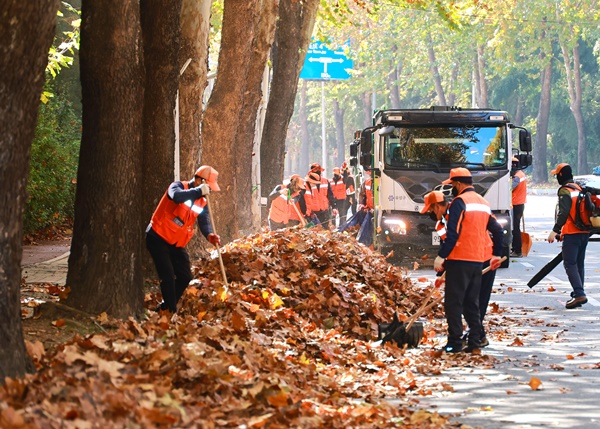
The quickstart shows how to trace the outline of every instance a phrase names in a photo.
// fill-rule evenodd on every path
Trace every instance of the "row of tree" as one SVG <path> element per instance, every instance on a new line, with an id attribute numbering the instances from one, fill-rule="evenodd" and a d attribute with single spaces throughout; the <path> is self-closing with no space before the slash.
<path id="1" fill-rule="evenodd" d="M 370 125 L 373 109 L 388 108 L 424 108 L 434 105 L 456 105 L 464 107 L 491 107 L 509 111 L 515 123 L 529 128 L 535 135 L 533 177 L 535 183 L 547 182 L 549 170 L 560 162 L 570 162 L 578 174 L 585 174 L 600 163 L 600 93 L 599 88 L 600 12 L 595 1 L 561 2 L 540 0 L 536 1 L 499 2 L 483 5 L 468 1 L 452 3 L 452 7 L 437 2 L 437 8 L 403 4 L 387 4 L 374 11 L 350 6 L 343 26 L 330 26 L 331 20 L 317 20 L 317 32 L 323 35 L 334 36 L 340 46 L 349 39 L 351 47 L 348 53 L 354 60 L 352 78 L 346 81 L 329 82 L 326 86 L 327 126 L 330 158 L 338 166 L 354 130 Z M 313 82 L 302 82 L 288 136 L 288 172 L 304 172 L 309 162 L 320 159 L 321 137 L 321 85 Z"/>

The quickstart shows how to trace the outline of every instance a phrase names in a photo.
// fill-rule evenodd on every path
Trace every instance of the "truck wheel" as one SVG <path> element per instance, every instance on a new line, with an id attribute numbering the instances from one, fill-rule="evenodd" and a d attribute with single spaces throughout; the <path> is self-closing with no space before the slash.
<path id="1" fill-rule="evenodd" d="M 507 260 L 503 261 L 500 267 L 501 268 L 508 268 L 510 264 L 510 257 L 509 252 L 510 254 L 510 250 L 509 246 L 504 246 L 503 251 L 503 256 L 506 256 Z"/>

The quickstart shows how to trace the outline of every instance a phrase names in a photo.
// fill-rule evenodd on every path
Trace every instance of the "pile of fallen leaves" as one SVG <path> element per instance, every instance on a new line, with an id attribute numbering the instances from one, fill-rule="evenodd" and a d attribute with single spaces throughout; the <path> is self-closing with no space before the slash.
<path id="1" fill-rule="evenodd" d="M 229 282 L 224 283 L 218 260 L 199 261 L 194 280 L 184 296 L 180 311 L 175 315 L 150 313 L 142 323 L 133 319 L 123 322 L 100 320 L 108 333 L 76 338 L 47 354 L 39 342 L 27 344 L 37 368 L 37 374 L 9 381 L 0 390 L 0 428 L 200 427 L 273 428 L 378 428 L 382 427 L 443 428 L 451 426 L 445 417 L 418 408 L 418 396 L 452 389 L 434 378 L 444 367 L 473 361 L 473 356 L 445 356 L 430 348 L 432 332 L 427 333 L 421 348 L 409 350 L 374 342 L 377 323 L 390 320 L 395 310 L 405 318 L 421 304 L 424 291 L 405 278 L 402 271 L 346 235 L 318 229 L 295 228 L 284 231 L 254 235 L 227 245 L 222 255 Z M 403 407 L 392 405 L 387 398 L 402 398 Z"/>

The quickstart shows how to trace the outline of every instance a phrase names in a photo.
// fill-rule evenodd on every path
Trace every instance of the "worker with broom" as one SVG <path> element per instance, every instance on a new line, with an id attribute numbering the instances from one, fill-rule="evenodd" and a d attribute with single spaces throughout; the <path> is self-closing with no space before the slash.
<path id="1" fill-rule="evenodd" d="M 448 218 L 448 210 L 449 204 L 443 192 L 439 191 L 432 191 L 424 196 L 425 205 L 420 212 L 422 215 L 428 213 L 431 219 L 436 221 L 435 229 L 440 238 L 440 243 L 444 242 L 446 238 Z M 492 291 L 496 273 L 496 270 L 486 270 L 490 265 L 492 254 L 492 247 L 487 245 L 488 253 L 486 260 L 483 264 L 483 271 L 487 271 L 482 275 L 479 296 L 479 305 L 480 319 L 482 327 L 480 337 L 479 347 L 485 347 L 489 345 L 483 322 L 486 314 Z M 435 282 L 435 287 L 441 287 L 445 280 L 439 272 Z M 469 329 L 462 336 L 463 347 L 468 345 Z"/>
<path id="2" fill-rule="evenodd" d="M 176 181 L 171 183 L 159 203 L 146 230 L 146 245 L 153 259 L 160 281 L 160 285 L 163 301 L 156 311 L 168 311 L 174 314 L 177 310 L 177 304 L 192 278 L 190 259 L 189 255 L 185 247 L 194 234 L 194 225 L 196 221 L 202 233 L 213 246 L 221 246 L 220 237 L 213 233 L 207 202 L 207 197 L 211 191 L 220 191 L 217 181 L 218 173 L 215 169 L 209 166 L 203 165 L 196 171 L 193 179 L 189 181 Z"/>
<path id="3" fill-rule="evenodd" d="M 522 249 L 522 236 L 520 226 L 521 220 L 523 217 L 526 200 L 527 187 L 526 182 L 526 177 L 524 173 L 520 168 L 519 160 L 513 156 L 510 174 L 512 178 L 512 204 L 513 208 L 512 227 L 512 251 L 510 256 L 514 258 L 520 258 L 523 256 Z"/>
<path id="4" fill-rule="evenodd" d="M 268 218 L 269 228 L 272 231 L 283 229 L 289 226 L 294 226 L 304 222 L 304 218 L 302 214 L 306 208 L 302 209 L 303 197 L 305 190 L 305 184 L 303 179 L 297 174 L 293 174 L 288 181 L 276 186 L 269 196 L 270 205 Z"/>
<path id="5" fill-rule="evenodd" d="M 491 269 L 495 270 L 500 266 L 503 247 L 503 230 L 491 213 L 490 207 L 486 200 L 476 192 L 472 185 L 473 181 L 471 173 L 467 168 L 455 168 L 450 171 L 450 176 L 443 184 L 452 184 L 452 192 L 454 199 L 449 207 L 446 237 L 434 262 L 434 268 L 436 272 L 446 271 L 445 310 L 448 327 L 448 340 L 442 351 L 449 353 L 457 353 L 463 350 L 462 338 L 463 332 L 463 314 L 469 328 L 468 342 L 465 351 L 471 352 L 481 347 L 482 331 L 479 303 L 483 264 L 488 258 L 489 248 L 493 246 L 490 262 Z"/>

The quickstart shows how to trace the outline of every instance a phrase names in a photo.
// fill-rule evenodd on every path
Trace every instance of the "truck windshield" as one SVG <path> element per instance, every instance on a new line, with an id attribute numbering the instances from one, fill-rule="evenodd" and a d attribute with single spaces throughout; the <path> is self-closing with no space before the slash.
<path id="1" fill-rule="evenodd" d="M 464 166 L 474 170 L 506 166 L 507 158 L 507 135 L 505 126 L 468 126 L 426 127 L 410 127 L 396 128 L 393 135 L 385 136 L 385 163 L 387 167 L 395 168 L 422 169 L 454 168 Z"/>

